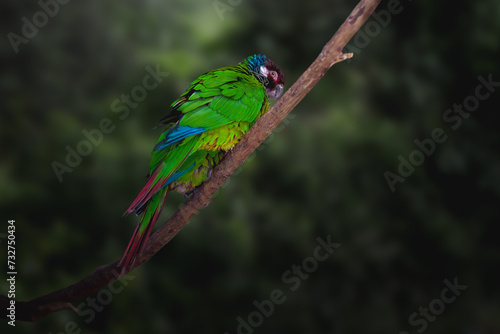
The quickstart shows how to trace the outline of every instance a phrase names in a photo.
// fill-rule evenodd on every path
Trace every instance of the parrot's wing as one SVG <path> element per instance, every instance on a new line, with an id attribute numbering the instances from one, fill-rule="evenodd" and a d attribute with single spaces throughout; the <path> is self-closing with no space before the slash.
<path id="1" fill-rule="evenodd" d="M 171 106 L 182 113 L 178 122 L 162 134 L 155 147 L 153 153 L 167 149 L 176 143 L 188 137 L 235 122 L 254 122 L 261 111 L 263 106 L 267 101 L 267 96 L 260 82 L 256 80 L 252 74 L 247 71 L 237 67 L 232 67 L 208 72 L 190 85 L 190 89 Z"/>

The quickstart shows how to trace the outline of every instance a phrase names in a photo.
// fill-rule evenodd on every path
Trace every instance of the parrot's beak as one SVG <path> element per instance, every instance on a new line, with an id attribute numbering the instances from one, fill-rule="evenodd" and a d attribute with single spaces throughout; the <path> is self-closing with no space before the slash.
<path id="1" fill-rule="evenodd" d="M 268 92 L 268 96 L 271 98 L 278 98 L 282 95 L 283 91 L 283 86 L 284 85 L 280 84 L 276 86 L 275 89 Z"/>

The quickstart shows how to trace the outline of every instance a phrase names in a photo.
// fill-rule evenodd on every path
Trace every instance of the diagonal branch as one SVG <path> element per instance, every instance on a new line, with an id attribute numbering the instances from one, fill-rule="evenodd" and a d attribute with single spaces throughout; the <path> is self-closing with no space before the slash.
<path id="1" fill-rule="evenodd" d="M 276 104 L 264 115 L 257 122 L 240 142 L 214 169 L 210 179 L 200 186 L 178 211 L 171 216 L 149 239 L 146 246 L 138 259 L 134 264 L 132 269 L 147 261 L 172 239 L 194 216 L 203 207 L 209 204 L 211 198 L 227 179 L 245 160 L 272 132 L 277 126 L 296 106 L 326 73 L 331 66 L 346 59 L 351 58 L 353 54 L 345 54 L 341 52 L 347 43 L 361 27 L 377 6 L 380 0 L 361 0 L 332 38 L 324 47 L 318 57 Z M 82 280 L 67 287 L 38 298 L 25 302 L 16 301 L 16 320 L 31 321 L 36 321 L 54 312 L 64 309 L 74 309 L 71 303 L 77 301 L 98 291 L 119 278 L 116 262 L 99 267 Z M 9 306 L 10 300 L 6 297 L 0 295 L 0 308 L 4 310 Z"/>

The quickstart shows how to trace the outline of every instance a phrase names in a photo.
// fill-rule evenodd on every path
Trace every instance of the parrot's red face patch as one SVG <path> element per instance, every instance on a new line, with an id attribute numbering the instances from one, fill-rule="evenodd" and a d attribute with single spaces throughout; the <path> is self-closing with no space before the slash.
<path id="1" fill-rule="evenodd" d="M 267 78 L 267 83 L 265 84 L 267 93 L 269 97 L 274 98 L 279 98 L 282 94 L 285 82 L 284 74 L 278 66 L 272 61 L 268 59 L 265 65 L 261 66 L 260 70 L 261 74 Z"/>

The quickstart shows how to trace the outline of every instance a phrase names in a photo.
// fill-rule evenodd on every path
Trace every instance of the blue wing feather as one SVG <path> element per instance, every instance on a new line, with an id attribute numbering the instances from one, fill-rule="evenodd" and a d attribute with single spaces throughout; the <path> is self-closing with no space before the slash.
<path id="1" fill-rule="evenodd" d="M 165 138 L 156 144 L 153 151 L 157 151 L 169 146 L 182 140 L 190 136 L 198 134 L 206 131 L 206 128 L 202 127 L 178 126 L 176 126 L 167 134 Z"/>

